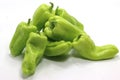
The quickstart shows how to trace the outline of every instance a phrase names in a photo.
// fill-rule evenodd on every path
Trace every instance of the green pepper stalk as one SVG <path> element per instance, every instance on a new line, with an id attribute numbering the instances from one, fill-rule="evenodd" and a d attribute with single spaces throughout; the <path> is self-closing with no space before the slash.
<path id="1" fill-rule="evenodd" d="M 85 29 L 84 28 L 83 24 L 81 23 L 75 18 L 69 14 L 68 15 L 67 11 L 61 8 L 57 7 L 55 11 L 55 15 L 57 15 L 64 18 L 65 19 L 74 25 L 76 25 L 76 27 L 77 27 L 81 30 Z"/>
<path id="2" fill-rule="evenodd" d="M 37 30 L 36 26 L 35 26 L 31 24 L 30 25 L 30 20 L 29 18 L 28 23 L 24 22 L 19 23 L 17 27 L 13 37 L 10 43 L 10 47 L 9 45 L 10 49 L 10 51 L 13 56 L 17 56 L 20 55 L 25 47 L 27 39 L 28 39 L 30 31 L 31 32 L 36 32 Z"/>
<path id="3" fill-rule="evenodd" d="M 71 42 L 59 41 L 57 42 L 49 42 L 47 45 L 47 46 L 45 50 L 45 54 L 43 55 L 48 56 L 52 57 L 50 56 L 56 56 L 67 55 L 70 50 L 72 46 L 71 47 Z"/>
<path id="4" fill-rule="evenodd" d="M 48 21 L 46 22 L 44 32 L 48 37 L 54 40 L 58 40 L 58 41 L 62 40 L 69 41 L 73 41 L 73 39 L 79 35 L 81 31 L 74 25 L 69 22 L 63 18 L 59 16 L 52 16 L 54 17 L 50 17 Z"/>
<path id="5" fill-rule="evenodd" d="M 118 50 L 116 46 L 112 45 L 97 46 L 95 46 L 95 42 L 94 44 L 93 40 L 91 40 L 91 38 L 84 32 L 80 35 L 75 39 L 74 39 L 73 43 L 73 47 L 78 53 L 81 57 L 86 58 L 92 60 L 102 60 L 112 58 L 118 53 Z"/>
<path id="6" fill-rule="evenodd" d="M 36 69 L 37 65 L 41 59 L 42 57 L 47 44 L 47 37 L 42 34 L 39 35 L 39 34 L 31 32 L 28 41 L 27 39 L 26 48 L 24 59 L 22 65 L 22 69 L 23 75 L 28 76 L 34 74 L 34 73 Z"/>
<path id="7" fill-rule="evenodd" d="M 43 4 L 38 7 L 35 11 L 33 15 L 32 22 L 33 25 L 37 26 L 37 27 L 39 31 L 43 28 L 45 23 L 48 19 L 49 17 L 54 15 L 53 6 L 54 6 L 53 3 L 50 2 L 51 6 L 47 5 L 48 4 Z"/>

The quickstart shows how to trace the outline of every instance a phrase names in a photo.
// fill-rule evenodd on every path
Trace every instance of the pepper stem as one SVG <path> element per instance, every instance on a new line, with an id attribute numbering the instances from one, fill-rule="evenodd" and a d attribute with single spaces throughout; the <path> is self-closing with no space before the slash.
<path id="1" fill-rule="evenodd" d="M 52 20 L 50 28 L 53 29 L 54 29 L 56 23 L 57 22 L 53 21 Z"/>
<path id="2" fill-rule="evenodd" d="M 29 17 L 27 24 L 30 25 L 31 19 Z"/>
<path id="3" fill-rule="evenodd" d="M 59 6 L 57 6 L 57 8 L 55 10 L 55 15 L 58 15 L 58 10 Z"/>
<path id="4" fill-rule="evenodd" d="M 55 5 L 51 2 L 49 2 L 51 6 L 50 5 L 49 11 L 52 12 L 52 10 L 54 6 Z"/>

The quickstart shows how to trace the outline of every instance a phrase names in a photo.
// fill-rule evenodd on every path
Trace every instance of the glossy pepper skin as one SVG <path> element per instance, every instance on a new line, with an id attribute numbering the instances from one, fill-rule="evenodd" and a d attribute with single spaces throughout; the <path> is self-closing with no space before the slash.
<path id="1" fill-rule="evenodd" d="M 13 56 L 17 56 L 20 55 L 25 47 L 27 39 L 28 39 L 30 31 L 31 32 L 36 32 L 37 30 L 36 26 L 30 24 L 30 18 L 28 22 L 29 23 L 23 22 L 19 23 L 17 27 L 13 37 L 10 43 L 9 48 L 10 46 L 10 51 Z"/>
<path id="2" fill-rule="evenodd" d="M 112 45 L 97 46 L 95 46 L 95 44 L 92 40 L 87 34 L 83 32 L 82 34 L 75 39 L 73 43 L 73 47 L 78 53 L 81 57 L 92 60 L 102 60 L 112 58 L 118 53 L 118 50 L 116 46 Z"/>
<path id="3" fill-rule="evenodd" d="M 59 41 L 55 42 L 50 42 L 48 43 L 46 48 L 45 51 L 44 55 L 47 56 L 51 56 L 49 57 L 53 56 L 56 56 L 67 55 L 69 51 L 70 51 L 72 47 L 71 42 Z"/>
<path id="4" fill-rule="evenodd" d="M 65 19 L 74 25 L 77 25 L 75 26 L 79 28 L 77 29 L 84 30 L 84 27 L 82 23 L 81 23 L 75 18 L 69 14 L 68 14 L 66 10 L 61 8 L 57 7 L 55 11 L 55 15 L 57 15 Z"/>
<path id="5" fill-rule="evenodd" d="M 26 48 L 24 59 L 22 65 L 22 69 L 23 75 L 28 76 L 33 74 L 34 73 L 37 66 L 37 65 L 41 59 L 42 57 L 47 44 L 47 37 L 42 34 L 39 35 L 39 34 L 31 32 L 28 41 L 27 39 Z"/>
<path id="6" fill-rule="evenodd" d="M 48 19 L 50 17 L 54 15 L 54 12 L 52 8 L 53 8 L 53 3 L 49 3 L 52 5 L 50 6 L 46 4 L 41 4 L 36 10 L 33 15 L 32 22 L 33 25 L 37 26 L 39 32 L 42 28 L 43 28 L 45 23 Z"/>
<path id="7" fill-rule="evenodd" d="M 74 25 L 69 22 L 63 18 L 59 16 L 52 16 L 54 17 L 50 17 L 48 21 L 46 22 L 44 32 L 48 37 L 54 40 L 60 41 L 61 40 L 70 41 L 74 41 L 72 40 L 80 34 L 80 30 Z"/>

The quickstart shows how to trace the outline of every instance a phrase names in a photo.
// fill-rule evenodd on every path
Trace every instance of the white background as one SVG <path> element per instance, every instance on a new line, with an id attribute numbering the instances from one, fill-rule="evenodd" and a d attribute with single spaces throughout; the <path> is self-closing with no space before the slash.
<path id="1" fill-rule="evenodd" d="M 102 61 L 91 61 L 73 57 L 71 56 L 67 59 L 64 61 L 59 61 L 49 60 L 44 58 L 40 64 L 38 66 L 34 75 L 30 77 L 26 78 L 23 78 L 21 74 L 21 66 L 22 60 L 23 60 L 21 56 L 15 58 L 10 55 L 9 48 L 9 44 L 12 37 L 16 28 L 18 23 L 22 21 L 27 21 L 28 18 L 31 18 L 35 10 L 40 4 L 45 3 L 49 4 L 50 0 L 0 0 L 0 80 L 120 80 L 120 53 L 118 53 L 116 57 L 113 59 Z M 97 45 L 111 44 L 115 44 L 120 50 L 120 28 L 119 30 L 120 24 L 120 0 L 51 0 L 55 5 L 63 8 L 67 10 L 68 14 L 69 13 L 76 18 L 81 22 L 84 24 L 85 30 L 91 37 Z"/>

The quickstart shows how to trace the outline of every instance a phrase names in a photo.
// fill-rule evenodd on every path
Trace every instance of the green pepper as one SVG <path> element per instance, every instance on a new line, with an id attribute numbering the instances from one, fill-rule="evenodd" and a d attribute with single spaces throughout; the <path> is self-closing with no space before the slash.
<path id="1" fill-rule="evenodd" d="M 76 38 L 74 39 L 73 43 L 73 47 L 78 53 L 81 57 L 92 60 L 102 60 L 112 58 L 118 53 L 118 50 L 116 46 L 112 45 L 97 46 L 95 44 L 91 38 L 84 32 Z"/>
<path id="2" fill-rule="evenodd" d="M 13 56 L 17 56 L 20 55 L 25 47 L 27 39 L 28 39 L 30 31 L 31 32 L 36 32 L 37 30 L 36 26 L 31 25 L 30 23 L 30 19 L 29 18 L 28 23 L 24 22 L 19 23 L 17 27 L 13 37 L 10 43 L 10 47 L 9 45 L 10 49 L 10 51 Z"/>
<path id="3" fill-rule="evenodd" d="M 47 44 L 47 37 L 41 34 L 40 35 L 36 33 L 31 32 L 28 41 L 27 39 L 26 48 L 24 59 L 22 65 L 22 71 L 25 76 L 27 76 L 32 75 L 35 71 L 38 64 L 42 57 Z"/>
<path id="4" fill-rule="evenodd" d="M 74 25 L 76 25 L 76 27 L 77 27 L 81 30 L 85 29 L 84 28 L 82 23 L 81 23 L 75 18 L 69 14 L 67 12 L 65 9 L 59 8 L 57 7 L 55 11 L 55 15 L 57 15 L 64 18 L 65 19 Z"/>
<path id="5" fill-rule="evenodd" d="M 33 15 L 32 22 L 33 25 L 37 26 L 38 30 L 41 30 L 44 26 L 45 22 L 47 21 L 49 17 L 54 15 L 54 11 L 52 10 L 53 8 L 53 3 L 49 3 L 52 5 L 50 6 L 46 4 L 43 4 L 39 6 L 36 10 Z"/>
<path id="6" fill-rule="evenodd" d="M 72 46 L 71 47 L 71 42 L 59 41 L 57 42 L 50 42 L 48 43 L 46 48 L 45 51 L 44 55 L 47 56 L 56 56 L 67 55 L 70 50 Z"/>
<path id="7" fill-rule="evenodd" d="M 44 32 L 48 37 L 54 40 L 62 40 L 69 41 L 73 41 L 73 39 L 79 35 L 81 31 L 74 25 L 69 22 L 63 18 L 59 16 L 52 16 L 54 17 L 50 17 L 48 21 L 46 22 Z"/>

